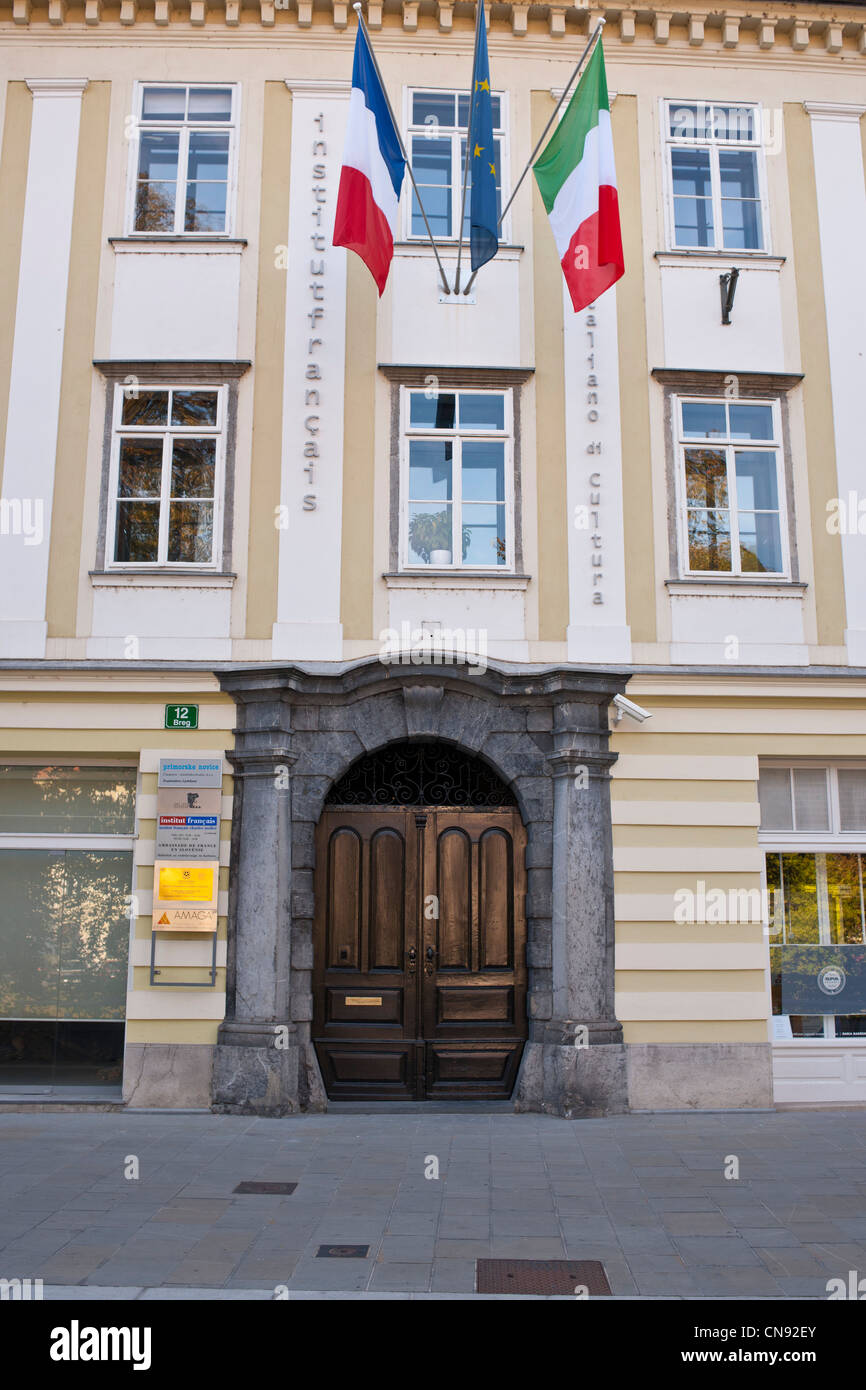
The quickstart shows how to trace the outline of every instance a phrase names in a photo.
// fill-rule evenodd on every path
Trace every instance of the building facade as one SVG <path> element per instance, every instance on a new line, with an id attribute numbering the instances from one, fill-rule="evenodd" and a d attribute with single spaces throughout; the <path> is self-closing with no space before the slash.
<path id="1" fill-rule="evenodd" d="M 0 0 L 0 233 L 6 272 L 0 285 L 0 1089 L 5 1097 L 80 1094 L 141 1107 L 208 1107 L 282 1115 L 348 1099 L 512 1098 L 516 1108 L 563 1113 L 866 1102 L 866 500 L 860 406 L 866 390 L 866 6 L 796 0 L 735 11 L 498 3 L 488 16 L 497 173 L 504 206 L 595 25 L 602 16 L 627 274 L 583 313 L 571 312 L 547 217 L 530 175 L 503 219 L 501 250 L 464 293 L 446 293 L 408 185 L 389 282 L 381 299 L 360 260 L 331 245 L 355 32 L 352 6 L 332 0 Z M 441 0 L 368 1 L 371 37 L 453 292 L 475 7 Z"/>

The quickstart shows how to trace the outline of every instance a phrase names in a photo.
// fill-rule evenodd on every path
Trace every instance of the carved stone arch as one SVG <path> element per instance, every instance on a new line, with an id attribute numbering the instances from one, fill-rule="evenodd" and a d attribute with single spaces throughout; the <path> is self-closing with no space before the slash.
<path id="1" fill-rule="evenodd" d="M 516 1108 L 568 1113 L 600 1113 L 625 1109 L 625 1065 L 621 1031 L 613 1008 L 613 890 L 609 795 L 608 703 L 626 685 L 629 672 L 570 667 L 446 664 L 388 665 L 373 657 L 359 662 L 231 669 L 217 674 L 238 705 L 235 749 L 228 754 L 236 774 L 230 879 L 226 1018 L 220 1029 L 213 1076 L 216 1108 L 247 1113 L 283 1114 L 327 1105 L 311 1040 L 315 829 L 331 787 L 365 756 L 401 744 L 429 741 L 478 759 L 496 773 L 516 799 L 527 834 L 527 939 L 529 1040 L 514 1097 Z"/>

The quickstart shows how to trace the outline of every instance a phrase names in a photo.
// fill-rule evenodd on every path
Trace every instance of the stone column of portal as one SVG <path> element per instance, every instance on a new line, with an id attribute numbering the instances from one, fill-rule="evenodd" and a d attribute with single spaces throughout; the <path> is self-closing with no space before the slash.
<path id="1" fill-rule="evenodd" d="M 88 80 L 50 78 L 27 81 L 33 104 L 7 420 L 0 506 L 0 657 L 40 658 L 45 656 L 47 583 L 69 269 L 82 97 Z"/>
<path id="2" fill-rule="evenodd" d="M 541 1044 L 541 1077 L 534 1078 L 544 1111 L 563 1115 L 619 1113 L 627 1109 L 626 1051 L 614 1008 L 614 897 L 609 769 L 617 756 L 608 751 L 607 704 L 561 704 L 555 709 L 554 751 L 548 760 L 554 775 L 552 893 L 552 971 L 553 1015 L 535 1037 Z"/>
<path id="3" fill-rule="evenodd" d="M 277 698 L 238 706 L 240 719 L 235 751 L 228 754 L 236 777 L 230 873 L 227 1017 L 220 1027 L 215 1052 L 213 1099 L 215 1108 L 236 1113 L 292 1114 L 301 1109 L 324 1108 L 323 1097 L 311 1093 L 305 1046 L 299 1044 L 297 1027 L 290 1019 L 291 911 L 291 769 L 296 757 L 292 752 L 288 707 Z"/>

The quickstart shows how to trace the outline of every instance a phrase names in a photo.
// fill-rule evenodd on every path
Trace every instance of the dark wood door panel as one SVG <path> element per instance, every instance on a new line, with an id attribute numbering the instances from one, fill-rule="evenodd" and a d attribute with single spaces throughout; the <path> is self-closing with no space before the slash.
<path id="1" fill-rule="evenodd" d="M 451 1029 L 476 1028 L 480 1025 L 492 1025 L 497 1031 L 503 1026 L 513 1026 L 515 1022 L 513 986 L 502 984 L 498 981 L 487 983 L 477 980 L 473 985 L 445 983 L 440 979 L 437 989 L 438 1023 L 440 1030 L 450 1025 Z"/>
<path id="2" fill-rule="evenodd" d="M 417 1045 L 413 1043 L 393 1044 L 355 1041 L 344 1043 L 317 1040 L 316 1049 L 327 1094 L 334 1100 L 414 1100 L 417 1094 Z"/>
<path id="3" fill-rule="evenodd" d="M 499 1043 L 475 1041 L 470 1043 L 428 1042 L 426 1060 L 427 1096 L 431 1099 L 473 1099 L 494 1098 L 507 1099 L 513 1090 L 524 1042 L 520 1041 Z"/>
<path id="4" fill-rule="evenodd" d="M 370 837 L 368 969 L 374 971 L 390 969 L 402 971 L 406 928 L 406 844 L 404 834 L 392 826 L 383 826 Z"/>
<path id="5" fill-rule="evenodd" d="M 326 995 L 325 1026 L 345 1024 L 354 1031 L 362 1023 L 366 1034 L 369 1024 L 385 1028 L 402 1030 L 405 1021 L 403 1010 L 404 995 L 402 989 L 380 988 L 374 993 L 367 982 L 356 987 L 343 985 L 336 987 L 329 985 L 325 986 Z"/>
<path id="6" fill-rule="evenodd" d="M 329 968 L 361 969 L 362 852 L 363 848 L 361 837 L 353 827 L 341 826 L 335 829 L 327 844 L 326 945 L 326 959 Z"/>
<path id="7" fill-rule="evenodd" d="M 525 832 L 516 809 L 474 811 L 421 808 L 326 809 L 317 832 L 316 901 L 313 1034 L 328 1094 L 335 1098 L 501 1097 L 511 1093 L 525 1038 Z"/>

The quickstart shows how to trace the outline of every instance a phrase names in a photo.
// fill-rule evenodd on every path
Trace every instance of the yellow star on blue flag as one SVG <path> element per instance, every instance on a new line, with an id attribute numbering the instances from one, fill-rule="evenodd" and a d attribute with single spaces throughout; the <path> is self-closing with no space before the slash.
<path id="1" fill-rule="evenodd" d="M 471 187 L 470 200 L 470 258 L 473 272 L 493 258 L 498 250 L 498 207 L 491 93 L 485 17 L 483 0 L 478 0 L 480 5 L 473 70 L 473 93 L 471 129 L 468 133 L 467 149 L 472 151 L 470 166 Z"/>

